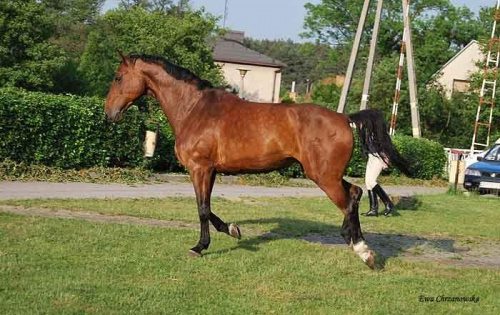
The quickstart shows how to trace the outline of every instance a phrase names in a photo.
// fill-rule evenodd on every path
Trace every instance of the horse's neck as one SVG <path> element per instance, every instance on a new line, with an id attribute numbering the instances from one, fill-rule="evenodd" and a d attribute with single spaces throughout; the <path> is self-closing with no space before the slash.
<path id="1" fill-rule="evenodd" d="M 153 77 L 149 77 L 148 87 L 153 93 L 155 97 L 160 104 L 171 125 L 175 135 L 179 134 L 186 119 L 191 112 L 199 103 L 203 95 L 203 91 L 198 90 L 195 85 L 178 80 L 165 73 L 162 73 Z"/>

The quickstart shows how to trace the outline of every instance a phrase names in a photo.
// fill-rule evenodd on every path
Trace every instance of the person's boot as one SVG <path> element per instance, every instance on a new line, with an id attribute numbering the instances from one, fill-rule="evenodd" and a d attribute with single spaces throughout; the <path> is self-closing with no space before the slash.
<path id="1" fill-rule="evenodd" d="M 382 201 L 385 205 L 385 210 L 384 215 L 387 216 L 392 212 L 394 208 L 394 204 L 392 202 L 390 198 L 386 193 L 381 187 L 381 186 L 377 184 L 373 189 L 374 194 L 379 196 Z"/>
<path id="2" fill-rule="evenodd" d="M 368 194 L 370 206 L 370 208 L 369 212 L 365 213 L 364 216 L 378 216 L 378 198 L 376 194 L 372 190 L 368 190 Z"/>

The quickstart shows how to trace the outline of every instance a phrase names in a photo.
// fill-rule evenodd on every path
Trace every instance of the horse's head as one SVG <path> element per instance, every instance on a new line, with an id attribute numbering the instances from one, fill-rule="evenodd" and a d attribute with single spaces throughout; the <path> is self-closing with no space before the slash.
<path id="1" fill-rule="evenodd" d="M 120 52 L 118 52 L 122 60 L 122 61 L 115 75 L 106 99 L 105 108 L 105 112 L 109 122 L 119 122 L 123 118 L 123 114 L 132 104 L 136 100 L 146 93 L 146 82 L 141 72 L 135 68 L 135 63 L 126 57 Z"/>

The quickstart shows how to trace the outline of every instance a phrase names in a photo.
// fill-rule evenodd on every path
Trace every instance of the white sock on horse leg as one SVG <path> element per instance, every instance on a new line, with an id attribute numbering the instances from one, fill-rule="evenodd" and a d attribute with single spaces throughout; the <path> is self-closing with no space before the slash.
<path id="1" fill-rule="evenodd" d="M 365 241 L 364 240 L 359 242 L 353 246 L 353 250 L 358 254 L 363 261 L 364 262 L 366 263 L 369 258 L 372 257 L 373 253 L 369 248 Z"/>

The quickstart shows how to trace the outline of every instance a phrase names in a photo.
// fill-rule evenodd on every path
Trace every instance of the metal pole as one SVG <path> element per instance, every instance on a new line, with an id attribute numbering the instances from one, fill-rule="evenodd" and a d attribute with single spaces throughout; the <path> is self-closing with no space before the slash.
<path id="1" fill-rule="evenodd" d="M 227 27 L 226 26 L 226 22 L 228 14 L 228 0 L 225 0 L 225 6 L 223 20 L 223 28 Z"/>
<path id="2" fill-rule="evenodd" d="M 409 0 L 402 0 L 403 8 L 404 24 L 406 32 L 406 48 L 408 77 L 409 83 L 410 105 L 411 111 L 412 129 L 412 133 L 414 138 L 420 138 L 421 136 L 420 121 L 418 105 L 416 82 L 416 78 L 414 69 L 414 65 L 413 50 L 411 40 L 411 30 L 409 14 Z"/>
<path id="3" fill-rule="evenodd" d="M 378 0 L 377 8 L 376 13 L 373 32 L 371 42 L 369 54 L 365 76 L 362 98 L 360 108 L 361 111 L 367 108 L 369 100 L 369 94 L 371 82 L 372 72 L 377 43 L 377 41 L 379 30 L 381 15 L 383 7 L 383 0 Z"/>
<path id="4" fill-rule="evenodd" d="M 239 97 L 242 99 L 244 99 L 244 77 L 243 75 L 239 76 L 241 77 L 240 86 L 241 87 L 240 90 Z"/>
<path id="5" fill-rule="evenodd" d="M 352 76 L 361 39 L 362 33 L 365 23 L 369 5 L 370 0 L 365 0 L 364 3 L 361 14 L 351 53 L 345 80 L 343 88 L 341 94 L 338 108 L 336 112 L 342 113 L 345 111 L 345 107 L 350 86 L 352 80 Z"/>
<path id="6" fill-rule="evenodd" d="M 389 135 L 394 135 L 396 131 L 396 125 L 398 110 L 399 101 L 400 95 L 401 85 L 403 77 L 403 69 L 405 56 L 406 38 L 406 29 L 404 29 L 401 43 L 400 56 L 397 72 L 396 84 L 395 89 L 393 105 Z"/>

